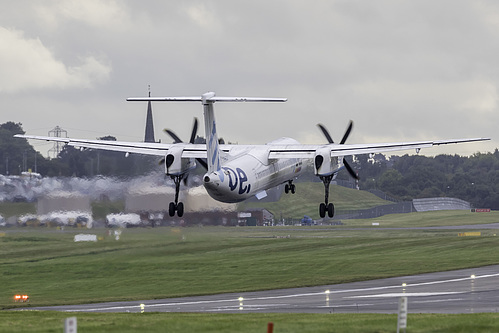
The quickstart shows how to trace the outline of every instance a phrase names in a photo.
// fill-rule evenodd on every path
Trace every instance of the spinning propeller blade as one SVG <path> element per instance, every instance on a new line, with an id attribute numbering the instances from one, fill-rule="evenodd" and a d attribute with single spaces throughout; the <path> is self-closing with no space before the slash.
<path id="1" fill-rule="evenodd" d="M 343 163 L 345 167 L 349 173 L 354 179 L 358 180 L 360 179 L 356 172 L 353 169 L 348 163 L 344 157 L 343 159 Z"/>
<path id="2" fill-rule="evenodd" d="M 328 131 L 325 127 L 325 126 L 321 124 L 317 124 L 317 125 L 321 130 L 324 135 L 329 143 L 334 143 L 334 142 Z"/>
<path id="3" fill-rule="evenodd" d="M 190 138 L 189 143 L 194 144 L 197 132 L 198 124 L 198 120 L 195 116 L 194 121 L 193 128 L 191 133 L 191 137 Z"/>
<path id="4" fill-rule="evenodd" d="M 193 144 L 195 140 L 197 134 L 198 124 L 198 119 L 196 118 L 194 118 L 193 129 L 192 127 L 191 136 L 189 142 L 189 143 Z M 174 132 L 169 129 L 164 129 L 164 132 L 171 136 L 174 140 L 174 143 L 183 143 L 183 142 Z"/>
<path id="5" fill-rule="evenodd" d="M 194 144 L 197 134 L 198 124 L 198 120 L 195 116 L 190 138 L 189 143 Z M 174 143 L 183 143 L 183 141 L 172 131 L 168 129 L 164 129 L 164 131 L 174 139 Z M 207 170 L 208 168 L 207 162 L 200 158 L 196 158 L 196 161 L 200 164 Z M 164 163 L 164 159 L 161 159 L 159 163 L 160 165 Z"/>
<path id="6" fill-rule="evenodd" d="M 344 135 L 341 141 L 340 140 L 340 144 L 344 144 L 346 141 L 353 127 L 353 121 L 350 120 L 349 125 L 346 130 Z"/>
<path id="7" fill-rule="evenodd" d="M 183 141 L 172 131 L 168 129 L 164 129 L 164 131 L 174 139 L 174 143 L 182 143 Z"/>
<path id="8" fill-rule="evenodd" d="M 343 158 L 343 163 L 346 169 L 353 178 L 359 180 L 359 178 L 357 174 L 349 164 L 346 160 L 347 159 Z M 346 141 L 352 130 L 353 126 L 353 121 L 350 120 L 349 124 L 340 142 L 340 144 L 344 144 Z M 316 125 L 318 126 L 330 144 L 334 143 L 334 142 L 329 132 L 324 125 L 320 124 Z"/>

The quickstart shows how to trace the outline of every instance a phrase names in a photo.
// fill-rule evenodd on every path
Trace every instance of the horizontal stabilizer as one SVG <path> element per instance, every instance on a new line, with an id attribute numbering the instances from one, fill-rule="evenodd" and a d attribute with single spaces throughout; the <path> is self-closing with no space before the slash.
<path id="1" fill-rule="evenodd" d="M 278 98 L 256 97 L 220 97 L 212 95 L 206 96 L 206 94 L 202 96 L 186 97 L 135 97 L 127 98 L 127 101 L 150 101 L 173 102 L 286 102 L 288 98 Z"/>

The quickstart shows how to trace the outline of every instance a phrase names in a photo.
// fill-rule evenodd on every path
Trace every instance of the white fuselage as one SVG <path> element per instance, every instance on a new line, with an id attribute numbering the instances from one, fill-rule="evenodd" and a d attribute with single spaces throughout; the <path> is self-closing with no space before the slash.
<path id="1" fill-rule="evenodd" d="M 204 177 L 204 185 L 210 196 L 216 200 L 228 203 L 233 203 L 242 201 L 261 192 L 293 179 L 297 177 L 306 169 L 305 160 L 295 158 L 289 159 L 280 159 L 274 160 L 268 159 L 269 153 L 267 149 L 257 148 L 248 148 L 242 147 L 235 149 L 222 158 L 223 162 L 220 169 L 216 171 L 206 173 Z M 269 143 L 269 146 L 275 143 L 297 143 L 297 141 L 287 138 L 282 139 Z"/>

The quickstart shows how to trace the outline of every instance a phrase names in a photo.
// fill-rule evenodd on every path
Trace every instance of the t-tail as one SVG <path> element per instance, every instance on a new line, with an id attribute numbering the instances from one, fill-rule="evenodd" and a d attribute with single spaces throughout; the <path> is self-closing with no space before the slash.
<path id="1" fill-rule="evenodd" d="M 202 101 L 204 112 L 205 130 L 207 151 L 208 173 L 215 172 L 221 169 L 221 156 L 217 131 L 213 104 L 216 102 L 284 102 L 288 100 L 285 98 L 271 98 L 249 97 L 219 97 L 213 92 L 207 92 L 201 96 L 189 97 L 148 97 L 142 98 L 140 97 L 128 98 L 127 101 L 171 101 L 175 102 L 184 101 Z"/>

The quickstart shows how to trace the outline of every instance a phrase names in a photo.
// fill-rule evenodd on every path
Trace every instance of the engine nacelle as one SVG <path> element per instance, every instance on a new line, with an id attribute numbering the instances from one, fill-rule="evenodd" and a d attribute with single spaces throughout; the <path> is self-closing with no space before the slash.
<path id="1" fill-rule="evenodd" d="M 338 171 L 339 170 L 338 161 L 337 157 L 331 157 L 330 148 L 324 147 L 326 148 L 321 148 L 317 149 L 315 154 L 314 161 L 314 165 L 315 175 L 320 176 L 328 176 Z"/>
<path id="2" fill-rule="evenodd" d="M 179 147 L 173 147 L 169 149 L 168 153 L 165 157 L 165 173 L 168 175 L 175 175 L 175 176 L 187 173 L 191 169 L 195 168 L 196 164 L 193 159 L 187 158 L 182 158 L 183 148 Z"/>

